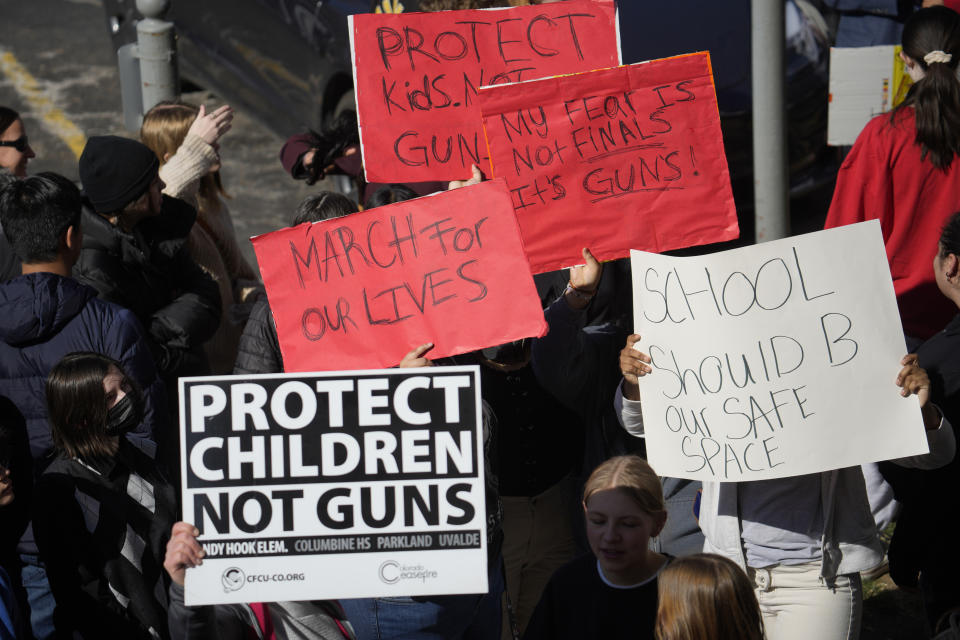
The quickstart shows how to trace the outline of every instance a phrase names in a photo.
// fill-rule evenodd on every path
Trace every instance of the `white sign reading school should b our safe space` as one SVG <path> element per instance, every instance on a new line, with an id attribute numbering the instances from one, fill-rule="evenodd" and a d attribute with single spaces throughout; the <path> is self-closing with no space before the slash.
<path id="1" fill-rule="evenodd" d="M 652 356 L 653 373 L 639 379 L 649 461 L 659 475 L 713 481 L 748 481 L 793 476 L 928 452 L 917 397 L 902 398 L 894 381 L 906 349 L 878 221 L 871 221 L 699 257 L 672 257 L 632 251 L 635 331 L 643 337 L 635 348 Z"/>
<path id="2" fill-rule="evenodd" d="M 488 590 L 483 452 L 479 368 L 473 366 L 343 372 L 180 378 L 181 468 L 184 519 L 201 529 L 199 539 L 206 553 L 201 566 L 187 570 L 184 599 L 188 605 L 368 597 L 484 593 Z"/>

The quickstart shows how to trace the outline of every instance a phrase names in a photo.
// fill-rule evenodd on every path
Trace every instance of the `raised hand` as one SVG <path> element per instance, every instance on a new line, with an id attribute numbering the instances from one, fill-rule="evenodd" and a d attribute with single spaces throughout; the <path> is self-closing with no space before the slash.
<path id="1" fill-rule="evenodd" d="M 198 115 L 188 130 L 188 134 L 196 135 L 212 146 L 232 127 L 233 111 L 229 105 L 224 105 L 208 114 L 204 106 L 200 105 Z"/>

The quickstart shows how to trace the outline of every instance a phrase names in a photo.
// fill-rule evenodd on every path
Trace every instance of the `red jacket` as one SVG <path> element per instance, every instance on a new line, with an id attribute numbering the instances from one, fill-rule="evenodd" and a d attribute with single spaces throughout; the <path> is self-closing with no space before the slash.
<path id="1" fill-rule="evenodd" d="M 825 224 L 827 228 L 873 219 L 880 219 L 880 223 L 905 334 L 925 339 L 942 329 L 956 313 L 956 307 L 940 293 L 935 281 L 932 262 L 937 252 L 941 229 L 949 216 L 960 209 L 960 159 L 955 158 L 947 170 L 938 170 L 929 159 L 922 160 L 920 146 L 915 143 L 916 128 L 913 109 L 908 107 L 899 112 L 895 123 L 891 125 L 889 113 L 873 118 L 862 131 L 839 171 L 836 188 Z"/>

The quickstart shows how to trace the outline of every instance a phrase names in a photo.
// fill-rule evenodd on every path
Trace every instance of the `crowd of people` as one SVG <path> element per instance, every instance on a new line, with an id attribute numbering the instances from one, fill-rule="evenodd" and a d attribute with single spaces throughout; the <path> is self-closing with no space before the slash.
<path id="1" fill-rule="evenodd" d="M 629 265 L 600 262 L 584 247 L 582 266 L 535 276 L 549 333 L 431 362 L 431 344 L 413 345 L 398 367 L 477 363 L 482 371 L 488 593 L 476 594 L 185 606 L 184 582 L 205 557 L 198 528 L 180 518 L 177 379 L 185 375 L 283 373 L 283 358 L 268 295 L 240 249 L 220 172 L 219 139 L 231 129 L 232 110 L 172 102 L 157 104 L 144 117 L 140 141 L 118 136 L 91 136 L 78 160 L 79 187 L 61 174 L 28 172 L 34 154 L 18 112 L 0 109 L 0 638 L 181 638 L 470 639 L 655 638 L 661 640 L 857 639 L 863 616 L 863 574 L 886 562 L 896 583 L 921 592 L 928 635 L 960 633 L 960 558 L 952 549 L 953 516 L 960 504 L 951 486 L 960 479 L 955 430 L 960 410 L 960 15 L 942 6 L 914 11 L 902 30 L 903 60 L 915 84 L 903 105 L 870 121 L 842 164 L 826 227 L 879 218 L 909 352 L 890 366 L 890 392 L 918 398 L 930 452 L 922 456 L 775 480 L 719 483 L 660 477 L 645 459 L 642 399 L 645 378 L 655 372 L 632 330 Z M 347 111 L 325 129 L 290 137 L 278 155 L 291 177 L 312 183 L 331 175 L 344 175 L 361 202 L 328 190 L 309 196 L 293 211 L 292 224 L 314 223 L 482 181 L 479 169 L 455 183 L 366 184 L 354 114 Z M 884 541 L 880 512 L 897 516 L 893 539 Z"/>

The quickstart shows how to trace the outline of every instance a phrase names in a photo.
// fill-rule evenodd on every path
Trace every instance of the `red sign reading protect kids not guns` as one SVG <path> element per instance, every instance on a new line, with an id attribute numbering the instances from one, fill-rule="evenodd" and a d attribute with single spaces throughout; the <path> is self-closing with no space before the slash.
<path id="1" fill-rule="evenodd" d="M 546 333 L 547 327 L 519 235 L 509 195 L 501 179 L 434 195 L 402 202 L 335 219 L 277 231 L 252 239 L 276 324 L 285 372 L 294 372 L 380 368 L 396 365 L 412 348 L 431 341 L 435 346 L 428 357 L 438 358 Z"/>
<path id="2" fill-rule="evenodd" d="M 601 261 L 625 257 L 634 249 L 656 252 L 734 239 L 739 232 L 723 145 L 709 53 L 699 53 L 609 69 L 481 89 L 478 96 L 495 176 L 506 178 L 533 273 L 545 272 L 581 262 L 581 248 L 587 246 Z"/>
<path id="3" fill-rule="evenodd" d="M 611 0 L 573 0 L 550 4 L 499 9 L 400 14 L 364 14 L 350 16 L 356 98 L 366 179 L 371 182 L 410 182 L 469 178 L 471 163 L 486 171 L 488 160 L 476 96 L 478 87 L 614 66 L 620 63 L 615 5 Z"/>

